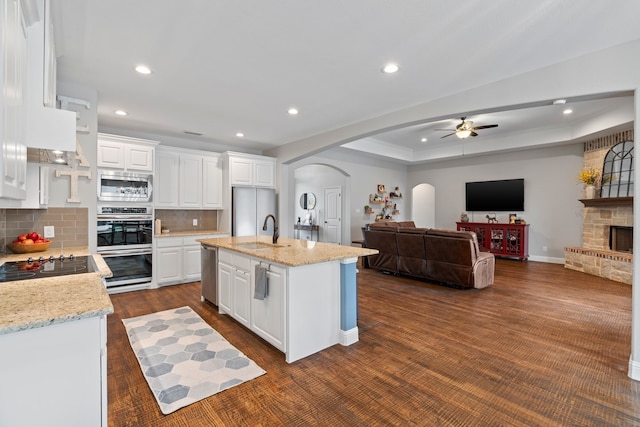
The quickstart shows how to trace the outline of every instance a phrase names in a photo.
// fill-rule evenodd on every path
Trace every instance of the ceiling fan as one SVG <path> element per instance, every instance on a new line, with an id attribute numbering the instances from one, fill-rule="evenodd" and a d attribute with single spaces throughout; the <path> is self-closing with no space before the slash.
<path id="1" fill-rule="evenodd" d="M 464 139 L 470 136 L 474 137 L 478 135 L 475 131 L 477 130 L 498 127 L 497 124 L 490 125 L 476 126 L 474 127 L 472 121 L 466 121 L 466 117 L 461 117 L 461 123 L 457 125 L 455 130 L 449 129 L 435 129 L 438 131 L 444 131 L 453 132 L 448 134 L 441 137 L 444 138 L 455 134 L 459 139 Z"/>

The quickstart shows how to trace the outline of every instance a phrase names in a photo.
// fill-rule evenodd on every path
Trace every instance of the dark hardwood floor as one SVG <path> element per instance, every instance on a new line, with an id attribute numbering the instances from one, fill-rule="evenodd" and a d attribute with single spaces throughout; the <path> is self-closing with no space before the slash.
<path id="1" fill-rule="evenodd" d="M 348 347 L 338 345 L 289 365 L 282 354 L 208 303 L 200 302 L 199 282 L 111 296 L 116 312 L 108 317 L 108 382 L 110 426 L 378 426 L 640 426 L 640 383 L 627 377 L 631 328 L 631 287 L 550 264 L 497 260 L 495 285 L 481 290 L 461 290 L 361 269 L 358 276 L 360 341 Z M 162 415 L 145 381 L 127 339 L 121 319 L 188 305 L 230 342 L 268 372 L 264 375 L 167 415 Z"/>

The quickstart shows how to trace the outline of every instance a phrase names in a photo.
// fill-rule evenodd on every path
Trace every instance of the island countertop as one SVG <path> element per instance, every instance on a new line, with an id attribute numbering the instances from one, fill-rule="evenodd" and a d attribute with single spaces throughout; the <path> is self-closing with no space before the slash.
<path id="1" fill-rule="evenodd" d="M 172 230 L 168 232 L 164 233 L 158 233 L 154 234 L 154 238 L 179 237 L 203 235 L 230 234 L 228 231 L 220 230 L 184 230 L 174 231 Z"/>
<path id="2" fill-rule="evenodd" d="M 0 283 L 0 335 L 60 323 L 113 313 L 113 306 L 102 281 L 102 277 L 110 277 L 112 273 L 100 255 L 92 255 L 98 271 L 90 273 L 60 276 L 48 278 L 7 282 Z M 61 249 L 50 249 L 45 252 L 41 252 L 34 254 L 12 254 L 0 257 L 0 264 L 9 261 L 19 261 L 24 260 L 30 255 L 35 258 L 41 256 L 47 257 L 51 255 L 58 256 Z M 77 256 L 90 255 L 87 248 L 70 248 L 63 251 L 68 254 L 72 253 Z"/>
<path id="3" fill-rule="evenodd" d="M 206 246 L 211 246 L 226 249 L 287 266 L 297 266 L 371 255 L 378 254 L 378 249 L 363 248 L 287 238 L 279 238 L 277 244 L 273 245 L 271 236 L 258 236 L 227 237 L 200 239 L 196 240 Z"/>

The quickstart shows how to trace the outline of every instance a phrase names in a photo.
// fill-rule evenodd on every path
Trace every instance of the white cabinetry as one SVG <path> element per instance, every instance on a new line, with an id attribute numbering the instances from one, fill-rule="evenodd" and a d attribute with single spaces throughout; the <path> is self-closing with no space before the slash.
<path id="1" fill-rule="evenodd" d="M 251 258 L 237 254 L 233 255 L 233 267 L 234 267 L 231 293 L 232 297 L 231 314 L 238 322 L 249 328 L 251 316 L 251 307 L 250 300 L 252 295 L 251 290 L 252 275 L 250 271 L 251 265 Z"/>
<path id="2" fill-rule="evenodd" d="M 338 343 L 344 343 L 354 338 L 343 335 L 340 322 L 341 292 L 341 264 L 338 260 L 293 266 L 277 264 L 255 255 L 251 256 L 223 248 L 218 248 L 218 308 L 221 313 L 228 314 L 285 354 L 286 360 L 290 363 Z M 267 269 L 267 297 L 261 300 L 254 297 L 256 287 L 255 270 L 258 263 Z"/>
<path id="3" fill-rule="evenodd" d="M 161 285 L 166 285 L 199 281 L 201 277 L 201 244 L 196 240 L 201 239 L 225 236 L 226 235 L 193 235 L 195 236 L 175 237 L 161 237 L 154 239 L 155 248 L 153 265 L 155 270 L 154 275 L 156 284 Z"/>
<path id="4" fill-rule="evenodd" d="M 0 377 L 3 385 L 0 389 L 0 418 L 3 426 L 107 426 L 106 316 L 98 316 L 53 325 L 0 335 Z"/>
<path id="5" fill-rule="evenodd" d="M 250 329 L 281 351 L 285 352 L 285 297 L 286 269 L 280 266 L 263 262 L 262 263 L 254 259 L 252 261 L 251 272 L 255 272 L 256 265 L 261 264 L 267 268 L 268 286 L 268 297 L 262 300 L 253 298 L 253 293 L 255 290 L 255 273 L 252 277 L 251 291 L 249 296 L 251 303 L 251 325 Z"/>
<path id="6" fill-rule="evenodd" d="M 211 156 L 203 157 L 202 162 L 203 181 L 202 200 L 202 209 L 223 209 L 222 192 L 222 169 L 220 155 L 215 156 Z"/>
<path id="7" fill-rule="evenodd" d="M 158 149 L 156 152 L 156 158 L 157 172 L 154 177 L 154 193 L 153 200 L 156 208 L 175 208 L 179 207 L 179 177 L 180 161 L 179 156 L 169 152 Z"/>
<path id="8" fill-rule="evenodd" d="M 157 284 L 170 284 L 182 282 L 182 237 L 166 237 L 164 238 L 156 238 L 155 241 L 156 250 L 153 256 L 153 265 L 155 269 L 154 277 Z"/>
<path id="9" fill-rule="evenodd" d="M 219 311 L 225 313 L 232 313 L 232 294 L 231 290 L 232 288 L 233 276 L 235 269 L 233 266 L 233 255 L 229 252 L 218 250 L 217 283 L 217 294 Z"/>
<path id="10" fill-rule="evenodd" d="M 52 174 L 50 166 L 46 165 L 42 165 L 35 163 L 27 163 L 27 178 L 26 176 L 27 190 L 26 195 L 24 199 L 18 199 L 0 198 L 0 208 L 8 208 L 37 209 L 46 208 L 49 202 L 49 186 Z"/>
<path id="11" fill-rule="evenodd" d="M 229 165 L 230 183 L 231 186 L 256 186 L 273 188 L 275 185 L 275 169 L 276 159 L 268 157 L 251 155 L 242 153 L 227 152 Z"/>
<path id="12" fill-rule="evenodd" d="M 189 208 L 202 208 L 202 190 L 203 186 L 202 175 L 202 158 L 194 155 L 180 155 L 179 200 L 180 207 Z"/>
<path id="13" fill-rule="evenodd" d="M 109 168 L 135 172 L 138 171 L 149 172 L 153 172 L 153 162 L 155 146 L 158 142 L 105 134 L 99 134 L 97 144 L 97 166 L 101 168 Z"/>
<path id="14" fill-rule="evenodd" d="M 214 209 L 223 209 L 222 194 L 222 170 L 218 154 L 203 151 L 189 150 L 174 150 L 158 149 L 156 153 L 157 169 L 155 188 L 156 195 L 154 204 L 156 208 Z"/>
<path id="15" fill-rule="evenodd" d="M 26 145 L 25 128 L 26 98 L 27 48 L 27 37 L 26 28 L 21 1 L 17 0 L 0 0 L 0 80 L 3 89 L 0 93 L 0 139 L 1 147 L 0 176 L 2 180 L 0 184 L 0 197 L 24 199 L 26 195 Z"/>
<path id="16" fill-rule="evenodd" d="M 218 253 L 218 306 L 220 311 L 229 314 L 240 323 L 248 328 L 278 349 L 285 352 L 285 320 L 286 316 L 285 301 L 287 270 L 281 266 L 269 263 L 233 252 L 220 249 Z M 268 295 L 264 300 L 254 299 L 255 287 L 255 269 L 257 264 L 261 264 L 267 268 L 268 286 Z"/>
<path id="17" fill-rule="evenodd" d="M 183 238 L 183 255 L 182 259 L 183 271 L 183 280 L 186 282 L 200 281 L 201 277 L 201 244 L 195 240 L 198 238 L 207 238 L 212 236 L 198 236 L 196 237 L 187 237 Z"/>
<path id="18" fill-rule="evenodd" d="M 27 22 L 27 32 L 28 70 L 25 74 L 27 78 L 26 115 L 26 146 L 37 148 L 71 151 L 76 151 L 76 112 L 56 109 L 56 56 L 53 35 L 53 30 L 49 0 L 23 0 L 25 7 Z"/>

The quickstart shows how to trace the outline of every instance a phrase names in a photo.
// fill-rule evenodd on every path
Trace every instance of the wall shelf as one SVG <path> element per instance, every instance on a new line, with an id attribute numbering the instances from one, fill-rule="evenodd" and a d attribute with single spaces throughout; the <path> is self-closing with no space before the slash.
<path id="1" fill-rule="evenodd" d="M 604 198 L 582 199 L 578 200 L 583 203 L 585 207 L 592 207 L 615 206 L 620 206 L 633 205 L 633 198 L 631 195 L 630 197 Z"/>

